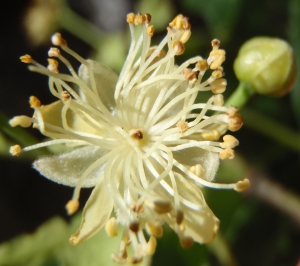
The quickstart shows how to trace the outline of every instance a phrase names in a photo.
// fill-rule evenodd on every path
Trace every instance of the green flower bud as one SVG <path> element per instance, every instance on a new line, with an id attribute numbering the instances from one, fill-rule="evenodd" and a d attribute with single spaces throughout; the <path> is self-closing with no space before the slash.
<path id="1" fill-rule="evenodd" d="M 260 94 L 270 95 L 280 97 L 287 93 L 291 90 L 296 79 L 296 66 L 294 54 L 292 49 L 287 42 L 277 38 L 261 37 L 255 37 L 243 44 L 234 63 L 234 70 L 239 81 L 247 83 L 251 86 L 253 90 Z"/>

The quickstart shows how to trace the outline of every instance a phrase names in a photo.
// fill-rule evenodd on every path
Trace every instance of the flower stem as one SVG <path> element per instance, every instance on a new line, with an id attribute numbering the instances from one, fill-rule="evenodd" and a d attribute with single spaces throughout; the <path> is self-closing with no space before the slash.
<path id="1" fill-rule="evenodd" d="M 254 91 L 249 84 L 242 82 L 240 82 L 238 86 L 234 92 L 232 94 L 227 101 L 226 100 L 225 106 L 233 106 L 238 108 L 239 109 L 244 106 L 251 97 L 255 93 Z"/>

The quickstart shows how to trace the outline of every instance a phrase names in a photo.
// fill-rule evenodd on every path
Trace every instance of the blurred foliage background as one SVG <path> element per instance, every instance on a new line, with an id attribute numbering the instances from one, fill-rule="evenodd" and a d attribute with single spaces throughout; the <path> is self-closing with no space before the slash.
<path id="1" fill-rule="evenodd" d="M 71 220 L 66 214 L 64 207 L 72 194 L 72 188 L 61 186 L 44 179 L 30 167 L 36 154 L 12 158 L 8 153 L 8 147 L 21 137 L 19 132 L 7 127 L 7 118 L 22 114 L 31 115 L 31 111 L 27 103 L 29 96 L 36 95 L 45 104 L 54 101 L 47 88 L 47 77 L 28 72 L 18 57 L 29 52 L 39 63 L 46 64 L 47 52 L 50 45 L 49 37 L 55 31 L 60 31 L 70 46 L 81 55 L 101 61 L 119 72 L 129 44 L 129 39 L 125 17 L 130 11 L 151 13 L 156 31 L 153 41 L 155 45 L 165 32 L 165 27 L 175 14 L 181 13 L 189 17 L 192 27 L 192 36 L 186 46 L 186 53 L 177 59 L 182 61 L 194 55 L 207 56 L 210 50 L 210 41 L 214 38 L 220 39 L 222 48 L 226 50 L 225 72 L 228 85 L 225 95 L 229 96 L 239 84 L 233 73 L 233 62 L 241 45 L 250 38 L 256 36 L 272 36 L 287 40 L 293 48 L 300 67 L 300 0 L 294 0 L 167 0 L 143 0 L 139 1 L 119 0 L 70 0 L 66 2 L 58 0 L 26 0 L 22 1 L 8 1 L 6 7 L 1 9 L 1 24 L 0 55 L 1 59 L 0 86 L 2 94 L 0 98 L 1 118 L 0 144 L 1 162 L 0 193 L 0 265 L 114 265 L 109 254 L 117 248 L 116 240 L 107 238 L 102 230 L 97 236 L 74 248 L 68 244 L 68 238 L 78 224 L 79 215 Z M 183 265 L 206 265 L 279 266 L 300 265 L 300 83 L 299 77 L 292 92 L 280 99 L 259 95 L 254 96 L 241 111 L 244 119 L 244 127 L 234 134 L 240 141 L 234 160 L 223 162 L 216 179 L 226 183 L 248 176 L 252 184 L 250 189 L 240 194 L 233 191 L 204 190 L 207 202 L 221 222 L 220 230 L 214 242 L 208 246 L 195 244 L 190 250 L 182 249 L 176 235 L 166 227 L 165 234 L 158 242 L 158 247 L 152 261 L 144 262 L 154 266 Z M 34 141 L 43 137 L 36 130 L 28 129 Z M 92 190 L 84 189 L 82 193 L 82 205 Z"/>

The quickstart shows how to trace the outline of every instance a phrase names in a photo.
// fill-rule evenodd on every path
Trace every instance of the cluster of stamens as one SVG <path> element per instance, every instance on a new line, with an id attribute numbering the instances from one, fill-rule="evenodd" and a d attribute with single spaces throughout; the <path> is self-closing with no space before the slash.
<path id="1" fill-rule="evenodd" d="M 212 241 L 219 223 L 205 203 L 199 187 L 203 186 L 241 191 L 249 187 L 249 181 L 245 179 L 234 184 L 219 184 L 213 182 L 219 159 L 232 159 L 234 155 L 233 148 L 239 144 L 238 140 L 230 135 L 224 135 L 227 130 L 236 131 L 242 126 L 242 118 L 235 107 L 224 107 L 223 93 L 227 86 L 222 66 L 225 59 L 225 51 L 220 49 L 220 41 L 212 40 L 212 50 L 207 59 L 197 56 L 188 60 L 179 66 L 175 66 L 174 57 L 183 54 L 185 50 L 185 44 L 191 36 L 191 26 L 187 18 L 180 14 L 167 26 L 167 35 L 157 47 L 149 47 L 154 31 L 150 14 L 128 14 L 127 19 L 131 33 L 132 41 L 127 58 L 122 71 L 114 86 L 113 104 L 104 102 L 100 96 L 111 97 L 99 88 L 103 85 L 95 82 L 97 63 L 84 59 L 68 47 L 67 43 L 58 32 L 52 36 L 52 43 L 79 61 L 82 65 L 78 74 L 57 47 L 51 48 L 48 53 L 48 66 L 44 67 L 27 55 L 21 57 L 21 61 L 31 65 L 30 70 L 49 76 L 49 89 L 59 101 L 44 107 L 35 96 L 30 97 L 30 105 L 34 110 L 34 117 L 17 116 L 9 121 L 12 126 L 28 127 L 32 125 L 54 140 L 23 148 L 17 145 L 11 147 L 10 152 L 17 157 L 21 152 L 56 144 L 69 144 L 105 150 L 99 158 L 95 158 L 74 184 L 75 188 L 73 196 L 66 206 L 68 213 L 73 214 L 78 210 L 80 190 L 89 176 L 97 167 L 105 169 L 99 177 L 105 183 L 104 188 L 113 201 L 112 206 L 116 215 L 107 219 L 104 226 L 108 236 L 113 237 L 118 234 L 118 225 L 122 224 L 124 228 L 118 252 L 111 255 L 116 262 L 139 263 L 145 256 L 154 254 L 156 246 L 156 237 L 161 237 L 163 233 L 163 223 L 167 222 L 178 235 L 182 246 L 188 248 L 196 241 L 205 243 Z M 208 229 L 208 236 L 202 237 L 192 230 L 191 221 L 202 217 Z M 181 157 L 181 152 L 198 149 L 203 156 L 202 160 L 193 165 L 185 155 Z M 202 91 L 212 91 L 213 95 L 206 103 L 195 103 L 196 95 Z M 60 110 L 59 123 L 53 125 L 44 114 Z M 70 239 L 70 243 L 75 245 L 86 239 L 87 235 L 81 236 L 81 227 Z M 66 65 L 71 75 L 59 74 L 57 59 Z M 44 162 L 42 158 L 33 165 L 45 176 L 42 166 Z M 143 29 L 141 36 L 136 40 L 134 28 L 141 25 Z M 68 84 L 74 82 L 80 89 L 80 94 Z M 78 118 L 81 128 L 68 120 Z M 127 248 L 130 244 L 133 250 L 133 256 L 128 256 Z M 207 70 L 211 72 L 207 80 L 201 81 Z M 102 66 L 98 66 L 102 71 L 107 70 Z M 168 52 L 164 51 L 164 46 L 168 46 Z M 223 134 L 223 142 L 218 141 Z M 207 226 L 204 219 L 210 220 Z M 214 113 L 210 117 L 208 111 Z"/>

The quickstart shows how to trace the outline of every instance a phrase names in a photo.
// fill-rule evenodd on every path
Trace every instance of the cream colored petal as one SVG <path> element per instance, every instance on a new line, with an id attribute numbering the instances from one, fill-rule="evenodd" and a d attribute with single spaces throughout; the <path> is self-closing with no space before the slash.
<path id="1" fill-rule="evenodd" d="M 104 155 L 105 151 L 97 147 L 93 146 L 86 146 L 77 149 L 73 151 L 59 155 L 39 158 L 33 163 L 33 167 L 38 171 L 44 176 L 49 179 L 58 183 L 74 187 L 77 184 L 78 180 L 87 168 L 97 159 Z M 96 185 L 103 173 L 104 165 L 100 165 L 88 175 L 84 182 L 83 187 L 92 187 Z"/>
<path id="2" fill-rule="evenodd" d="M 118 80 L 118 75 L 114 72 L 108 67 L 100 63 L 91 60 L 87 60 L 91 67 L 94 75 L 97 89 L 100 98 L 104 105 L 112 112 L 114 111 L 115 107 L 114 93 L 116 84 Z M 86 82 L 91 89 L 91 83 L 89 74 L 88 69 L 85 65 L 81 65 L 79 69 L 79 76 L 82 80 Z M 80 90 L 80 94 L 84 99 L 86 101 L 84 94 Z M 92 105 L 94 105 L 94 102 L 88 102 Z"/>
<path id="3" fill-rule="evenodd" d="M 107 191 L 103 178 L 102 177 L 94 189 L 85 206 L 83 212 L 82 217 L 82 221 L 80 226 L 76 233 L 73 234 L 69 240 L 71 244 L 75 245 L 87 239 L 93 235 L 99 230 L 103 227 L 108 220 L 111 214 L 113 207 L 113 200 Z"/>
<path id="4" fill-rule="evenodd" d="M 44 122 L 55 126 L 62 127 L 61 111 L 64 105 L 61 101 L 57 101 L 50 104 L 41 106 L 39 109 L 40 113 L 41 111 L 42 117 Z M 97 134 L 97 131 L 82 119 L 81 117 L 70 110 L 68 110 L 67 115 L 67 122 L 68 126 L 75 130 L 83 132 L 85 132 L 93 134 Z M 52 130 L 48 130 L 50 129 L 45 128 L 45 132 L 55 132 Z M 36 115 L 33 116 L 36 117 Z"/>
<path id="5" fill-rule="evenodd" d="M 188 168 L 197 164 L 199 164 L 203 167 L 205 171 L 203 176 L 200 178 L 202 178 L 209 181 L 213 180 L 219 167 L 219 157 L 218 153 L 207 151 L 200 148 L 188 148 L 190 149 L 186 149 L 174 152 L 173 153 L 174 158 L 180 163 L 188 167 Z"/>
<path id="6" fill-rule="evenodd" d="M 214 238 L 219 226 L 219 221 L 207 205 L 204 198 L 200 188 L 184 178 L 182 175 L 178 175 L 176 179 L 179 194 L 181 195 L 186 199 L 200 206 L 202 208 L 198 211 L 190 209 L 182 204 L 182 210 L 184 213 L 184 217 L 185 229 L 184 234 L 187 236 L 191 236 L 196 242 L 203 243 L 210 243 Z"/>

